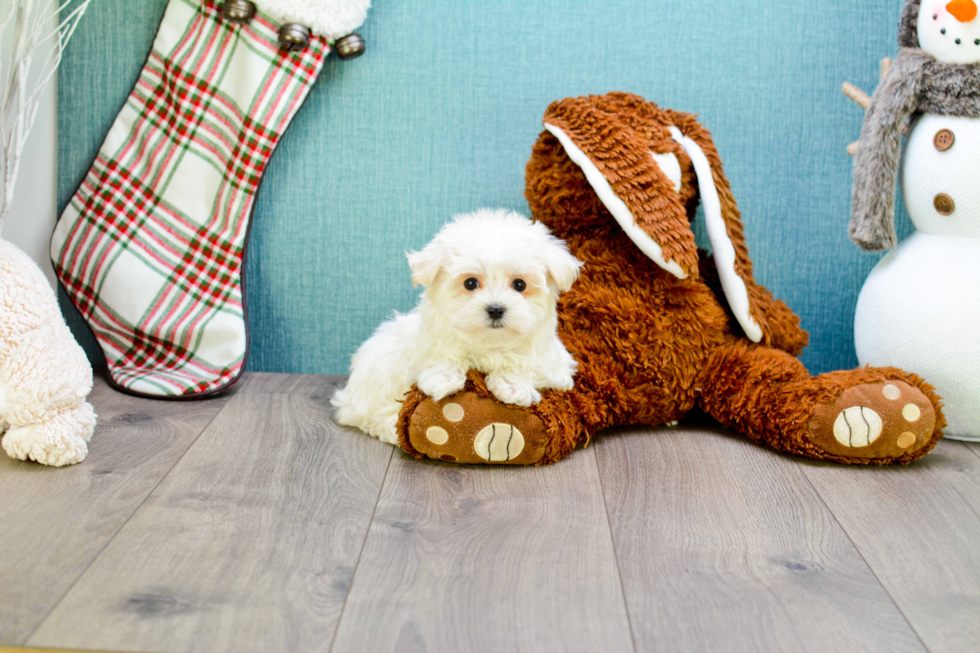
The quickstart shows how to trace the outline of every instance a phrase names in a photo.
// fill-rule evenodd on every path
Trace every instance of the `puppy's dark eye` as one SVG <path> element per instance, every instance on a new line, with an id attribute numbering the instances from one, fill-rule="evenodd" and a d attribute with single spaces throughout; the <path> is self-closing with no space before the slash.
<path id="1" fill-rule="evenodd" d="M 470 277 L 472 278 L 467 278 L 464 282 L 464 287 L 469 291 L 474 291 L 479 288 L 480 285 L 478 279 Z"/>
<path id="2" fill-rule="evenodd" d="M 521 279 L 515 279 L 512 284 L 515 291 L 522 293 L 526 289 L 527 285 L 525 281 Z"/>

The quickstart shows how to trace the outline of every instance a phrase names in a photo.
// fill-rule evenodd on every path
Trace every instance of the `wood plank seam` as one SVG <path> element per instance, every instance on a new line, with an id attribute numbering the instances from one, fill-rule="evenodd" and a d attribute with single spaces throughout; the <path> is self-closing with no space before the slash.
<path id="1" fill-rule="evenodd" d="M 819 489 L 810 479 L 801 463 L 796 463 L 800 469 L 801 475 L 814 492 L 824 507 L 834 520 L 851 545 L 860 557 L 862 561 L 873 576 L 915 636 L 926 651 L 932 650 L 926 644 L 922 636 L 909 619 L 907 615 L 879 576 L 877 572 L 867 559 L 850 534 L 825 499 Z"/>
<path id="2" fill-rule="evenodd" d="M 633 626 L 629 603 L 627 599 L 619 561 L 619 556 L 609 514 L 608 504 L 606 500 L 605 482 L 597 455 L 593 455 L 594 462 L 596 467 L 599 478 L 599 483 L 610 541 L 612 549 L 612 553 L 620 583 L 621 594 L 628 624 L 630 629 L 630 634 L 634 651 L 638 651 L 636 638 Z M 593 448 L 598 445 L 593 445 Z"/>
<path id="3" fill-rule="evenodd" d="M 892 601 L 821 501 L 803 480 L 796 459 L 776 455 L 726 429 L 701 423 L 694 429 L 629 429 L 601 441 L 597 449 L 600 468 L 611 473 L 603 479 L 608 508 L 638 649 L 714 650 L 777 650 L 876 649 L 876 636 L 896 644 L 896 650 L 925 651 L 903 615 L 887 604 Z M 872 626 L 887 622 L 887 628 Z"/>
<path id="4" fill-rule="evenodd" d="M 343 621 L 346 609 L 356 578 L 366 544 L 372 528 L 379 503 L 388 479 L 388 475 L 395 453 L 395 449 L 392 445 L 392 450 L 385 470 L 385 474 L 379 486 L 371 516 L 364 533 L 361 546 L 358 555 L 357 560 L 351 573 L 351 582 L 348 588 L 340 614 L 337 621 L 328 651 L 333 651 L 340 628 Z"/>
<path id="5" fill-rule="evenodd" d="M 59 599 L 51 607 L 26 638 L 22 639 L 22 643 L 28 642 L 37 632 L 73 589 L 80 580 L 100 557 L 137 512 L 141 509 L 148 499 L 153 495 L 163 482 L 173 471 L 202 435 L 228 406 L 231 402 L 227 402 L 207 423 L 199 432 L 176 460 L 166 474 L 162 475 L 157 484 L 144 497 L 125 520 L 99 551 L 78 575 Z"/>
<path id="6" fill-rule="evenodd" d="M 333 424 L 329 402 L 337 379 L 302 375 L 255 374 L 231 403 L 235 408 L 221 412 L 194 443 L 190 455 L 184 457 L 29 641 L 30 645 L 123 650 L 216 651 L 323 650 L 329 646 L 361 547 L 356 538 L 365 531 L 392 455 L 392 447 Z M 184 436 L 188 441 L 221 405 L 217 405 Z M 370 564 L 366 547 L 363 564 Z"/>
<path id="7" fill-rule="evenodd" d="M 980 442 L 960 442 L 967 450 L 972 452 L 980 459 Z"/>

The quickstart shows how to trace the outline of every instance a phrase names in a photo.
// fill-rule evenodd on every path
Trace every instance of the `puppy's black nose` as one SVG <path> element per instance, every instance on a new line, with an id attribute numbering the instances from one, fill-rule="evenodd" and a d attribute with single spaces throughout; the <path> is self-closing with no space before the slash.
<path id="1" fill-rule="evenodd" d="M 487 307 L 486 311 L 491 320 L 496 321 L 502 319 L 506 311 L 504 307 L 497 305 L 493 305 Z"/>

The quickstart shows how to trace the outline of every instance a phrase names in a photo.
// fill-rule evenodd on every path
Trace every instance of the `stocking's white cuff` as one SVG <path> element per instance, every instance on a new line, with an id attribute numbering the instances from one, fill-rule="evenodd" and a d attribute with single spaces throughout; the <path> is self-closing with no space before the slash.
<path id="1" fill-rule="evenodd" d="M 260 11 L 283 23 L 297 23 L 307 27 L 316 35 L 325 37 L 331 43 L 337 39 L 354 31 L 363 23 L 370 5 L 370 0 L 253 0 Z"/>

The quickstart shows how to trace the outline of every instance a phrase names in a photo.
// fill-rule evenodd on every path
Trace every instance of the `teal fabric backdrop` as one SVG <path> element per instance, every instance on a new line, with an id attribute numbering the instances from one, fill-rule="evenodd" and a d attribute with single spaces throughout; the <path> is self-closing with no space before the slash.
<path id="1" fill-rule="evenodd" d="M 878 59 L 895 54 L 895 32 L 902 0 L 825 0 L 821 2 L 778 2 L 771 0 L 495 0 L 491 3 L 466 0 L 377 0 L 361 32 L 369 47 L 364 57 L 347 63 L 332 57 L 269 168 L 256 208 L 247 263 L 247 297 L 252 345 L 250 370 L 344 374 L 351 353 L 392 310 L 408 311 L 416 302 L 403 251 L 421 247 L 452 214 L 490 205 L 528 211 L 523 195 L 524 167 L 548 103 L 562 97 L 619 90 L 635 92 L 662 105 L 698 114 L 713 132 L 741 207 L 758 279 L 801 315 L 813 341 L 802 358 L 813 372 L 856 366 L 851 324 L 858 291 L 878 257 L 861 252 L 846 239 L 852 164 L 844 148 L 858 137 L 863 113 L 838 90 L 845 79 L 871 91 L 877 83 Z M 95 0 L 70 46 L 60 72 L 59 197 L 63 207 L 80 181 L 137 76 L 163 12 L 165 0 Z M 900 236 L 911 230 L 904 214 L 900 219 Z"/>

